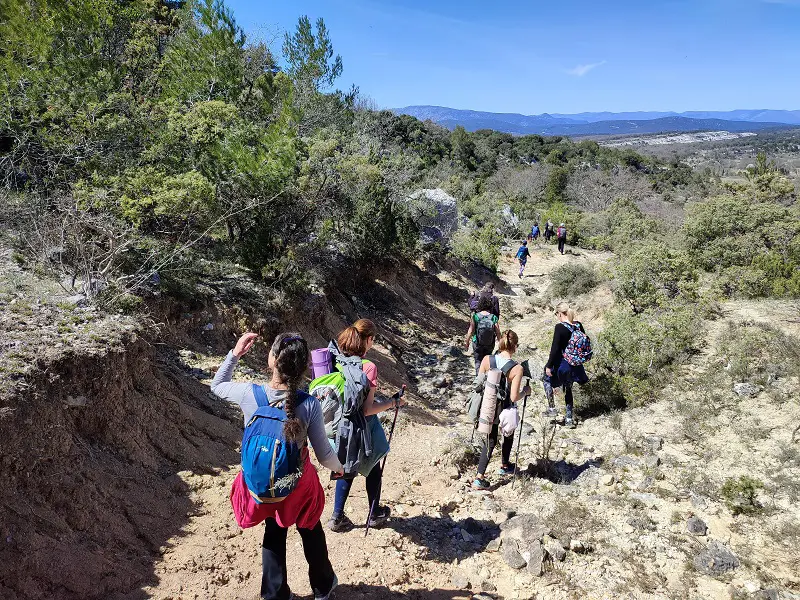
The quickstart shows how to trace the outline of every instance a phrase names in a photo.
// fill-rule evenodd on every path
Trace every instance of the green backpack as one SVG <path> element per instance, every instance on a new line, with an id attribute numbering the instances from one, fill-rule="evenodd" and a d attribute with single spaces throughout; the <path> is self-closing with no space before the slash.
<path id="1" fill-rule="evenodd" d="M 329 439 L 334 440 L 342 417 L 342 411 L 344 400 L 345 379 L 340 365 L 336 364 L 334 372 L 319 377 L 311 381 L 308 393 L 318 399 L 321 405 L 326 434 Z M 369 362 L 364 358 L 362 365 Z"/>

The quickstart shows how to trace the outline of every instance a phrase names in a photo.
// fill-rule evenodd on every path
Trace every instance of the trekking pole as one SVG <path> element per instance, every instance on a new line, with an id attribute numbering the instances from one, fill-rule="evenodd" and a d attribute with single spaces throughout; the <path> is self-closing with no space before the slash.
<path id="1" fill-rule="evenodd" d="M 395 414 L 390 429 L 389 436 L 387 441 L 390 445 L 392 438 L 400 408 L 399 401 L 404 395 L 407 386 L 403 384 L 400 390 L 395 394 L 398 402 L 395 408 Z M 368 535 L 371 521 L 377 502 L 377 497 L 376 501 L 371 504 L 365 528 L 365 538 Z M 388 452 L 384 457 L 381 466 L 381 470 L 383 473 L 388 456 Z"/>
<path id="2" fill-rule="evenodd" d="M 521 417 L 519 425 L 519 431 L 516 450 L 514 468 L 514 473 L 512 483 L 512 490 L 514 486 L 517 479 L 519 467 L 519 456 L 524 418 L 528 395 L 523 398 L 523 404 Z"/>

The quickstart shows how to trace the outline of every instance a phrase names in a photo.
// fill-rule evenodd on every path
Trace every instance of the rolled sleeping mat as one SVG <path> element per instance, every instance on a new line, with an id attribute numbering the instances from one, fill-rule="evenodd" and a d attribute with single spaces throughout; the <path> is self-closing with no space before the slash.
<path id="1" fill-rule="evenodd" d="M 486 382 L 482 399 L 477 430 L 482 434 L 490 434 L 493 426 L 496 414 L 497 394 L 497 390 L 502 374 L 501 369 L 491 369 L 487 374 Z"/>
<path id="2" fill-rule="evenodd" d="M 326 347 L 321 349 L 316 349 L 311 352 L 312 364 L 312 370 L 313 378 L 315 379 L 324 375 L 330 374 L 332 371 L 331 356 L 330 352 Z"/>

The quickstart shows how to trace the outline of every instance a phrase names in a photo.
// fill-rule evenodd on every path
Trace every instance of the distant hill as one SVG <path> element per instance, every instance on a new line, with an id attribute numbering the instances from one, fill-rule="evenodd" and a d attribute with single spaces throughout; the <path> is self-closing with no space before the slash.
<path id="1" fill-rule="evenodd" d="M 522 135 L 529 134 L 581 136 L 615 135 L 712 130 L 725 130 L 733 132 L 750 131 L 800 125 L 800 111 L 770 110 L 741 110 L 722 112 L 704 112 L 696 111 L 684 113 L 652 112 L 555 114 L 527 115 L 511 113 L 496 113 L 431 106 L 411 106 L 394 110 L 400 114 L 407 114 L 423 120 L 430 120 L 451 129 L 459 125 L 470 131 L 489 129 Z"/>

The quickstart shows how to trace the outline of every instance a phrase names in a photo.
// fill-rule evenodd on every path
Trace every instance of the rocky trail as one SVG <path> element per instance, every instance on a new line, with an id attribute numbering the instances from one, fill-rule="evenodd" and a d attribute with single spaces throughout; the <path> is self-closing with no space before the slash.
<path id="1" fill-rule="evenodd" d="M 680 376 L 646 406 L 619 411 L 585 410 L 586 397 L 576 389 L 578 429 L 566 429 L 541 416 L 545 398 L 538 380 L 532 382 L 519 449 L 519 478 L 498 475 L 499 455 L 489 464 L 490 491 L 471 490 L 480 442 L 465 419 L 464 403 L 472 380 L 472 359 L 462 348 L 467 311 L 429 290 L 392 299 L 402 305 L 373 352 L 381 369 L 382 393 L 391 394 L 402 380 L 410 383 L 409 406 L 401 411 L 384 477 L 383 502 L 393 509 L 389 523 L 364 535 L 367 507 L 363 478 L 356 481 L 346 511 L 357 527 L 346 533 L 327 533 L 330 556 L 340 582 L 335 598 L 443 600 L 625 598 L 799 599 L 800 454 L 791 434 L 800 421 L 797 376 L 772 375 L 758 384 L 734 384 L 719 348 L 733 329 L 767 323 L 796 337 L 798 308 L 791 302 L 726 303 L 705 327 L 703 348 L 682 365 Z M 259 590 L 262 527 L 241 531 L 234 521 L 227 494 L 239 467 L 235 445 L 242 432 L 238 411 L 213 398 L 207 387 L 238 327 L 232 319 L 199 311 L 166 321 L 175 347 L 155 348 L 144 340 L 121 341 L 112 353 L 100 352 L 96 325 L 76 323 L 72 342 L 98 347 L 80 363 L 70 356 L 44 374 L 37 385 L 48 392 L 26 406 L 0 411 L 0 423 L 18 437 L 3 439 L 6 466 L 49 474 L 39 503 L 6 489 L 3 558 L 9 578 L 0 580 L 0 598 L 108 598 L 112 600 L 257 599 Z M 551 246 L 537 246 L 521 280 L 510 252 L 502 256 L 498 284 L 504 327 L 512 327 L 521 338 L 517 359 L 531 359 L 532 371 L 542 370 L 554 324 L 551 274 L 562 265 L 585 260 L 602 273 L 612 255 L 572 249 L 563 257 Z M 609 282 L 601 283 L 590 292 L 569 300 L 594 339 L 614 302 Z M 733 515 L 731 500 L 720 493 L 726 480 L 744 474 L 762 481 L 757 514 Z M 296 598 L 311 599 L 299 535 L 289 531 L 289 581 Z M 445 268 L 431 269 L 443 290 L 463 290 L 473 284 Z M 16 309 L 26 323 L 51 318 L 44 303 Z M 239 366 L 236 379 L 264 380 L 257 359 Z M 28 413 L 48 416 L 36 436 L 25 439 Z M 57 441 L 49 459 L 26 463 L 34 449 L 49 447 L 44 435 Z M 332 511 L 333 487 L 326 472 L 319 471 L 327 497 L 324 522 Z M 206 343 L 191 343 L 176 324 L 188 320 Z M 402 280 L 377 282 L 375 299 Z M 337 314 L 327 328 L 337 328 L 344 316 Z M 118 320 L 114 330 L 132 327 L 127 320 Z M 6 329 L 13 334 L 20 326 L 8 320 Z M 121 396 L 127 398 L 126 412 L 118 409 Z M 305 334 L 320 336 L 308 322 Z M 66 408 L 47 412 L 53 402 Z M 345 306 L 345 296 L 331 300 Z"/>
<path id="2" fill-rule="evenodd" d="M 362 479 L 356 484 L 346 511 L 357 527 L 348 533 L 327 533 L 330 556 L 340 581 L 339 598 L 455 600 L 473 598 L 800 598 L 796 553 L 771 539 L 768 530 L 786 524 L 797 526 L 798 506 L 777 497 L 769 524 L 735 520 L 713 492 L 713 482 L 730 473 L 763 471 L 786 439 L 789 421 L 798 418 L 797 406 L 783 412 L 767 439 L 747 441 L 724 430 L 710 431 L 717 443 L 700 448 L 682 432 L 686 423 L 676 400 L 587 419 L 575 431 L 552 425 L 540 415 L 545 400 L 537 381 L 528 404 L 519 455 L 520 468 L 531 467 L 516 480 L 495 474 L 499 460 L 495 455 L 488 471 L 493 489 L 482 493 L 470 490 L 478 447 L 463 416 L 463 404 L 470 382 L 471 359 L 460 349 L 461 332 L 449 341 L 424 336 L 402 355 L 417 386 L 410 409 L 401 414 L 384 478 L 383 497 L 394 513 L 387 526 L 364 535 L 367 506 Z M 159 583 L 143 590 L 158 600 L 205 598 L 258 598 L 261 527 L 242 532 L 233 521 L 227 497 L 237 464 L 215 475 L 179 474 L 191 490 L 191 502 L 197 509 L 180 534 L 166 543 L 155 570 Z M 551 247 L 535 248 L 524 279 L 518 280 L 515 263 L 507 256 L 501 267 L 503 324 L 516 330 L 522 342 L 518 357 L 544 362 L 553 322 L 548 275 L 566 261 L 585 260 L 601 265 L 610 256 L 582 251 L 561 256 Z M 573 302 L 590 333 L 598 330 L 612 301 L 610 289 L 603 285 Z M 289 538 L 289 582 L 298 597 L 311 598 L 299 537 L 293 530 Z M 741 427 L 769 410 L 762 394 L 740 413 Z M 186 360 L 208 372 L 222 357 L 187 355 Z M 324 520 L 330 516 L 333 487 L 321 471 L 328 498 Z M 529 476 L 548 458 L 546 477 Z"/>

